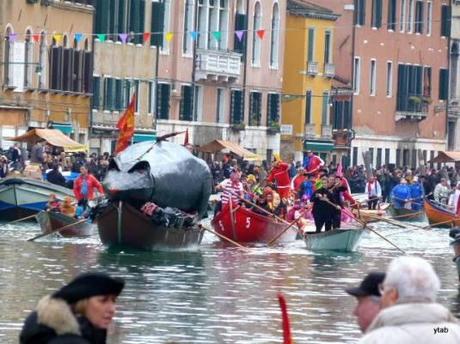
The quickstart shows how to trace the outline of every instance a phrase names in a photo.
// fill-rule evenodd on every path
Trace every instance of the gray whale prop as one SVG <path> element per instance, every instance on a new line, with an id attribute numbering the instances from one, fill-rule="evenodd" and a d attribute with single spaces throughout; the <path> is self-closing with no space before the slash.
<path id="1" fill-rule="evenodd" d="M 197 211 L 201 217 L 206 213 L 212 189 L 213 179 L 209 168 L 205 162 L 191 154 L 187 149 L 180 145 L 163 141 L 155 144 L 151 142 L 144 142 L 132 145 L 115 157 L 111 163 L 107 174 L 103 182 L 112 200 L 134 200 L 143 202 L 152 201 L 162 207 L 173 207 L 189 212 Z"/>

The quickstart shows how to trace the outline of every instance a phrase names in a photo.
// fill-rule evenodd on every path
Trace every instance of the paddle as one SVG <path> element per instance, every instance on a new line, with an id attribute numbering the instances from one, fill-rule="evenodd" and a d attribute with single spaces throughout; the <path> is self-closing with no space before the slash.
<path id="1" fill-rule="evenodd" d="M 199 226 L 200 228 L 209 232 L 226 241 L 238 247 L 247 251 L 249 250 L 249 248 L 240 244 L 224 235 L 214 231 L 200 224 Z"/>
<path id="2" fill-rule="evenodd" d="M 374 220 L 378 221 L 382 221 L 402 228 L 406 228 L 408 226 L 394 222 L 389 219 L 388 219 L 381 217 L 369 215 L 366 214 L 366 218 L 367 217 Z"/>
<path id="3" fill-rule="evenodd" d="M 79 221 L 66 225 L 55 230 L 47 233 L 43 233 L 27 240 L 31 242 L 36 240 L 37 239 L 47 236 L 54 233 L 58 233 L 68 228 L 73 226 L 78 225 L 87 221 L 88 219 L 87 220 L 86 218 Z"/>
<path id="4" fill-rule="evenodd" d="M 423 213 L 424 212 L 420 211 L 418 212 L 413 213 L 398 215 L 399 216 L 394 216 L 390 217 L 394 220 L 395 219 L 402 218 L 406 218 L 406 217 L 408 218 L 417 216 Z"/>
<path id="5" fill-rule="evenodd" d="M 438 226 L 443 224 L 454 223 L 460 219 L 457 217 L 456 216 L 457 220 L 455 218 L 453 219 L 448 220 L 440 222 L 439 222 L 422 227 L 420 228 L 425 230 L 430 228 Z"/>
<path id="6" fill-rule="evenodd" d="M 299 219 L 295 219 L 278 234 L 271 240 L 268 242 L 268 246 L 270 246 L 276 242 L 284 233 L 296 223 Z"/>
<path id="7" fill-rule="evenodd" d="M 282 315 L 283 340 L 283 344 L 293 344 L 293 340 L 291 332 L 290 322 L 288 313 L 287 308 L 287 304 L 284 296 L 282 293 L 278 293 L 278 299 Z"/>
<path id="8" fill-rule="evenodd" d="M 34 218 L 36 215 L 37 214 L 32 214 L 34 215 L 27 216 L 23 218 L 12 221 L 6 224 L 11 224 L 27 220 L 28 219 Z"/>

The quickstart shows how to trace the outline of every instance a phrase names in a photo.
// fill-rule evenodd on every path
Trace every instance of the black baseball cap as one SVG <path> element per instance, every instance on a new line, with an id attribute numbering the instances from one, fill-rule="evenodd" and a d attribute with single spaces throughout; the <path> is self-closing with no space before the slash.
<path id="1" fill-rule="evenodd" d="M 385 273 L 381 272 L 371 272 L 364 278 L 359 287 L 349 288 L 346 289 L 346 292 L 351 295 L 356 297 L 375 296 L 381 297 L 379 289 L 379 285 L 384 282 L 385 277 Z"/>

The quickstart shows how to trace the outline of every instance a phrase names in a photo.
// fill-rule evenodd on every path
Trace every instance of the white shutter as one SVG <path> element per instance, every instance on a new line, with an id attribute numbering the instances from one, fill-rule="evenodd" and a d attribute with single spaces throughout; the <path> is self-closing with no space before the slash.
<path id="1" fill-rule="evenodd" d="M 15 42 L 13 48 L 14 54 L 13 52 L 13 57 L 12 62 L 13 62 L 11 70 L 13 71 L 12 80 L 12 84 L 15 88 L 15 91 L 20 92 L 24 91 L 23 90 L 25 72 L 24 74 L 25 44 L 24 42 Z"/>
<path id="2" fill-rule="evenodd" d="M 28 64 L 24 67 L 26 67 L 27 73 L 25 81 L 25 87 L 29 88 L 32 87 L 33 74 L 35 70 L 34 57 L 34 45 L 31 41 L 25 44 L 27 44 L 27 55 L 26 60 Z"/>

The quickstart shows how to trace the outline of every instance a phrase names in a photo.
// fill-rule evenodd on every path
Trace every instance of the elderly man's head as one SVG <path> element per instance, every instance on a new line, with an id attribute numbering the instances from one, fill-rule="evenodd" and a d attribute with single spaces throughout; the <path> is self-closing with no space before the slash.
<path id="1" fill-rule="evenodd" d="M 435 302 L 437 294 L 440 288 L 440 281 L 431 264 L 422 258 L 405 256 L 407 257 L 398 257 L 391 262 L 386 273 L 386 277 L 381 286 L 382 300 L 382 307 L 386 308 L 398 303 L 423 302 Z"/>

